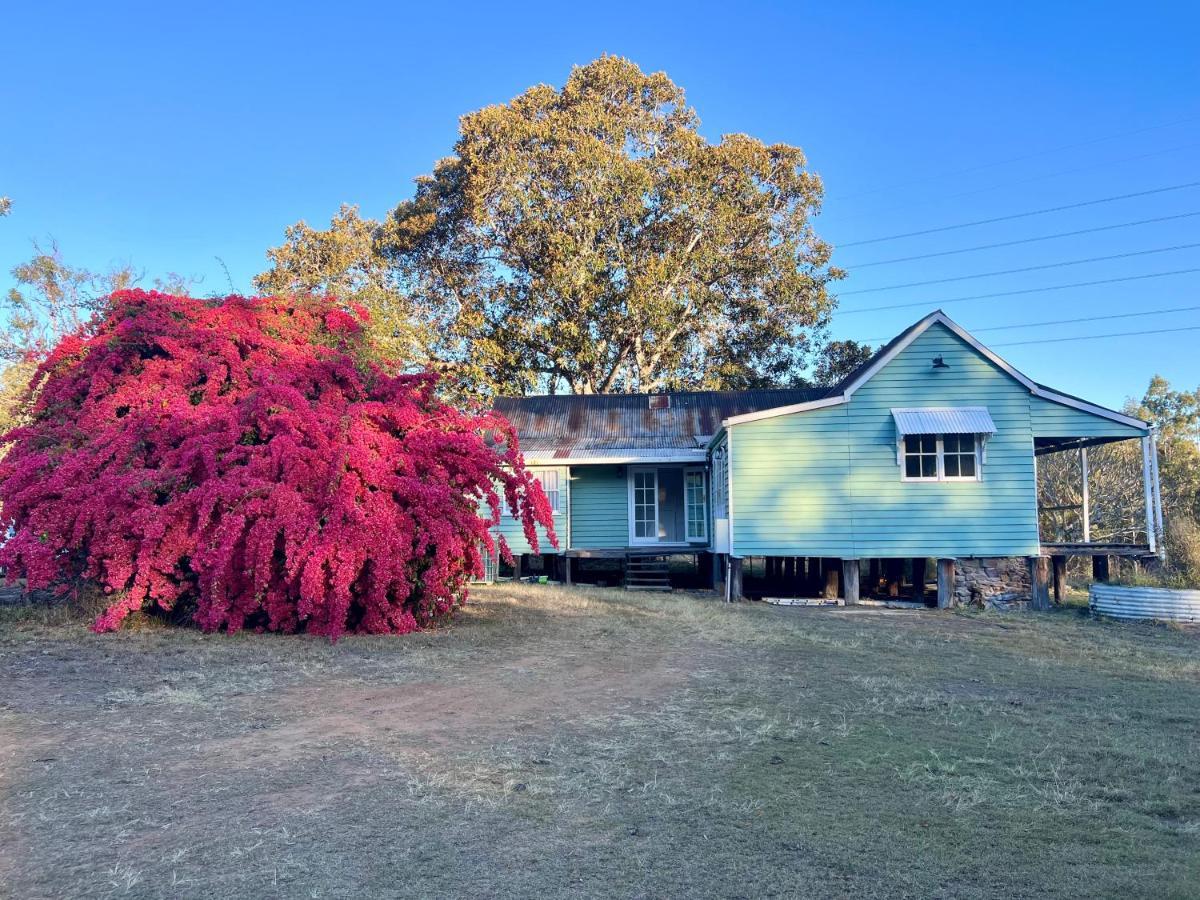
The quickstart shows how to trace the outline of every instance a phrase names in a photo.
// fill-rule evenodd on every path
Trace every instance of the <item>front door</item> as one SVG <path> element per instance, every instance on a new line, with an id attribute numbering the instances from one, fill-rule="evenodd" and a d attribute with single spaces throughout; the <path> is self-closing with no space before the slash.
<path id="1" fill-rule="evenodd" d="M 658 511 L 658 489 L 657 470 L 653 468 L 636 468 L 631 471 L 630 491 L 631 523 L 630 544 L 657 543 L 659 534 Z"/>

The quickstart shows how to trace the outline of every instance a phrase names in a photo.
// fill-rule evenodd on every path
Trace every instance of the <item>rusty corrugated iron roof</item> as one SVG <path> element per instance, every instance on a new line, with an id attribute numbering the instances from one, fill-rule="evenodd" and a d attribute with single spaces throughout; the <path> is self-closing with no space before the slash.
<path id="1" fill-rule="evenodd" d="M 727 417 L 819 399 L 829 392 L 823 388 L 693 392 L 664 394 L 555 395 L 498 398 L 493 406 L 515 426 L 523 451 L 528 455 L 567 457 L 589 455 L 589 451 L 642 450 L 701 450 Z M 668 397 L 668 408 L 651 408 L 650 397 Z"/>

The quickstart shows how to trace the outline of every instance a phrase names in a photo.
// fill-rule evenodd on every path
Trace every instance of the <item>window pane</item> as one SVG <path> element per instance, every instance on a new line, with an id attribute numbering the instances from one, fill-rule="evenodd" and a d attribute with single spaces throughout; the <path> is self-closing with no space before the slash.
<path id="1" fill-rule="evenodd" d="M 920 451 L 921 445 L 921 435 L 905 435 L 905 450 L 909 453 L 915 453 Z"/>
<path id="2" fill-rule="evenodd" d="M 921 456 L 921 463 L 922 469 L 921 473 L 922 477 L 931 478 L 936 478 L 937 474 L 937 461 L 936 456 Z"/>
<path id="3" fill-rule="evenodd" d="M 944 451 L 948 454 L 958 452 L 959 448 L 959 436 L 955 434 L 948 434 L 944 436 Z"/>
<path id="4" fill-rule="evenodd" d="M 974 455 L 964 455 L 959 457 L 961 461 L 962 475 L 969 477 L 975 477 L 975 459 Z"/>
<path id="5" fill-rule="evenodd" d="M 961 435 L 960 438 L 959 448 L 961 452 L 968 453 L 973 453 L 975 448 L 975 440 L 973 435 Z"/>
<path id="6" fill-rule="evenodd" d="M 905 460 L 905 467 L 906 477 L 913 478 L 919 478 L 921 473 L 920 457 L 916 456 L 907 456 Z"/>
<path id="7" fill-rule="evenodd" d="M 960 457 L 956 455 L 946 454 L 944 462 L 944 473 L 946 477 L 959 477 L 959 461 Z"/>
<path id="8" fill-rule="evenodd" d="M 921 438 L 922 453 L 936 453 L 936 435 L 923 435 Z"/>

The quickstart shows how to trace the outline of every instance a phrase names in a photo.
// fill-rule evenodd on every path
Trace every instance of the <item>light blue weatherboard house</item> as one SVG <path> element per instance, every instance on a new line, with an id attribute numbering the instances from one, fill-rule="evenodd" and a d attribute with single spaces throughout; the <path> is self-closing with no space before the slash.
<path id="1" fill-rule="evenodd" d="M 668 588 L 668 557 L 692 555 L 700 578 L 734 598 L 745 594 L 837 598 L 851 604 L 866 596 L 912 594 L 924 601 L 927 570 L 937 560 L 938 604 L 954 602 L 957 571 L 1020 571 L 1036 605 L 1045 600 L 1051 558 L 1058 588 L 1066 554 L 1092 555 L 1097 576 L 1105 578 L 1109 557 L 1153 554 L 1160 540 L 1161 520 L 1153 429 L 1148 423 L 1036 383 L 981 344 L 939 310 L 903 331 L 856 371 L 831 388 L 629 395 L 562 395 L 499 399 L 495 406 L 515 425 L 527 463 L 537 473 L 554 509 L 559 548 L 543 544 L 536 558 L 512 519 L 498 525 L 524 567 L 547 570 L 567 581 L 605 564 L 623 567 L 627 586 Z M 1090 543 L 1084 499 L 1082 543 L 1046 544 L 1039 537 L 1035 460 L 1047 452 L 1079 451 L 1086 496 L 1086 447 L 1130 438 L 1143 441 L 1146 541 L 1133 546 Z"/>

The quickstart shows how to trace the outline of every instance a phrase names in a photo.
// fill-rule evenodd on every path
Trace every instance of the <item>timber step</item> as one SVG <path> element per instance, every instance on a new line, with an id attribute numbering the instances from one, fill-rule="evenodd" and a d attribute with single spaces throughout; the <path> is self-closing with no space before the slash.
<path id="1" fill-rule="evenodd" d="M 630 590 L 670 591 L 669 564 L 666 557 L 631 555 L 626 557 L 625 572 L 625 589 Z"/>

